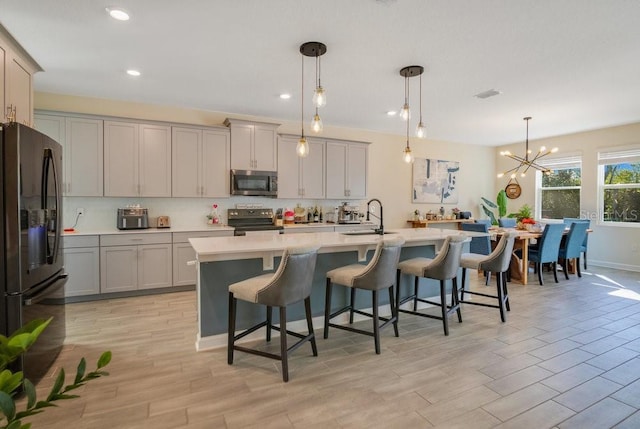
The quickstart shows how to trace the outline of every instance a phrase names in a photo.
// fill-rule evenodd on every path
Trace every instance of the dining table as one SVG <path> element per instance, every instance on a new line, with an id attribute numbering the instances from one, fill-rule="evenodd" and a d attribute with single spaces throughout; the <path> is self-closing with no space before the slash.
<path id="1" fill-rule="evenodd" d="M 528 285 L 529 263 L 529 245 L 532 240 L 539 239 L 542 235 L 542 229 L 538 230 L 521 230 L 516 228 L 490 227 L 489 232 L 493 238 L 499 239 L 506 232 L 516 232 L 516 240 L 510 266 L 510 275 L 512 280 L 518 280 L 524 285 Z M 569 272 L 575 272 L 575 264 L 570 264 Z M 521 257 L 514 252 L 519 249 L 521 250 Z M 565 228 L 564 235 L 568 234 L 570 228 Z M 593 232 L 589 228 L 586 233 Z"/>

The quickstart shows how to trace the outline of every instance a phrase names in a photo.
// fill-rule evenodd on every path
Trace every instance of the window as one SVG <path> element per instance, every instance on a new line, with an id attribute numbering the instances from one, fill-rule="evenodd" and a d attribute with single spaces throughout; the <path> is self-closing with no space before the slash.
<path id="1" fill-rule="evenodd" d="M 536 174 L 536 189 L 537 193 L 536 204 L 536 217 L 544 219 L 562 219 L 566 217 L 580 217 L 581 170 L 581 156 L 568 156 L 561 158 L 546 159 L 539 162 L 542 166 L 550 169 L 553 173 L 549 175 L 544 174 L 539 171 Z"/>
<path id="2" fill-rule="evenodd" d="M 640 148 L 629 148 L 627 149 L 602 151 L 598 153 L 599 173 L 599 203 L 600 211 L 599 218 L 600 222 L 616 224 L 640 225 Z"/>

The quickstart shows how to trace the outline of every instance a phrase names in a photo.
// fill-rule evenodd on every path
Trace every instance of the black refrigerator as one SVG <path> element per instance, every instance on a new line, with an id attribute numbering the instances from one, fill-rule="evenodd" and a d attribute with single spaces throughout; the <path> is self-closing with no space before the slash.
<path id="1" fill-rule="evenodd" d="M 3 222 L 0 228 L 0 239 L 2 243 L 0 258 L 0 277 L 2 284 L 0 291 L 0 333 L 7 336 L 33 319 L 53 317 L 53 320 L 34 345 L 21 359 L 13 364 L 11 370 L 23 370 L 25 377 L 35 383 L 45 375 L 61 349 L 65 338 L 65 309 L 63 299 L 67 275 L 64 269 L 61 238 L 62 212 L 61 183 L 62 173 L 62 146 L 47 136 L 27 126 L 16 123 L 0 124 L 0 210 Z"/>

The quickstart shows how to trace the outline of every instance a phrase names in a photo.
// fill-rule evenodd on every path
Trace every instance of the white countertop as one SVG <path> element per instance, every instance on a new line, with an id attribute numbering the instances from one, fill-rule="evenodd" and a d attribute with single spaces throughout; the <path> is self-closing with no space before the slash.
<path id="1" fill-rule="evenodd" d="M 382 236 L 374 234 L 364 235 L 348 235 L 338 232 L 321 232 L 319 233 L 281 234 L 263 234 L 234 237 L 190 238 L 189 242 L 195 250 L 198 262 L 207 262 L 242 259 L 261 258 L 265 261 L 265 268 L 269 265 L 268 260 L 281 255 L 283 250 L 288 247 L 314 245 L 320 245 L 319 253 L 329 253 L 354 250 L 358 252 L 360 261 L 365 259 L 367 251 L 373 249 Z M 386 234 L 384 238 L 402 237 L 405 241 L 405 246 L 438 245 L 448 236 L 464 234 L 456 230 L 429 228 L 389 229 L 392 234 Z M 464 231 L 465 236 L 485 236 L 488 234 L 468 232 Z"/>
<path id="2" fill-rule="evenodd" d="M 235 229 L 227 225 L 217 225 L 215 226 L 183 227 L 157 228 L 140 229 L 124 230 L 120 230 L 114 227 L 110 228 L 86 230 L 77 230 L 73 232 L 67 231 L 62 232 L 64 236 L 102 235 L 115 234 L 133 234 L 168 233 L 194 232 L 213 231 L 232 231 Z"/>

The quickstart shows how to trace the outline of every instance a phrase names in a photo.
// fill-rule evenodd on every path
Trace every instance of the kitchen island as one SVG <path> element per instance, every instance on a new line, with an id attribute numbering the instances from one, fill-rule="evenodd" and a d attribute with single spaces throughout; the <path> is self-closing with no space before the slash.
<path id="1" fill-rule="evenodd" d="M 330 232 L 291 234 L 263 234 L 235 237 L 193 238 L 189 241 L 196 253 L 197 271 L 197 288 L 198 334 L 195 349 L 200 350 L 226 346 L 228 308 L 228 286 L 233 283 L 275 270 L 283 251 L 287 247 L 313 245 L 320 245 L 313 282 L 311 300 L 315 328 L 321 327 L 324 308 L 325 280 L 326 272 L 338 267 L 359 262 L 366 263 L 372 255 L 377 243 L 382 236 L 362 231 L 350 233 Z M 426 229 L 390 229 L 385 237 L 400 236 L 405 240 L 400 260 L 416 257 L 433 257 L 436 250 L 447 236 L 462 234 L 456 230 Z M 239 301 L 237 329 L 243 329 L 262 319 L 264 314 L 264 308 Z M 288 312 L 291 319 L 305 324 L 303 306 L 294 305 Z M 436 281 L 420 279 L 430 287 L 420 289 L 426 291 L 425 295 L 433 296 L 438 294 L 439 287 Z M 335 291 L 333 306 L 345 304 L 347 297 L 347 291 Z M 370 308 L 369 296 L 357 296 L 356 307 Z M 408 293 L 409 281 L 402 279 L 403 295 Z M 479 236 L 487 234 L 464 232 L 468 236 Z M 295 330 L 297 322 L 293 322 L 290 326 Z"/>

